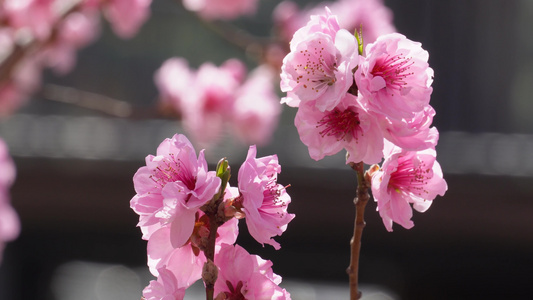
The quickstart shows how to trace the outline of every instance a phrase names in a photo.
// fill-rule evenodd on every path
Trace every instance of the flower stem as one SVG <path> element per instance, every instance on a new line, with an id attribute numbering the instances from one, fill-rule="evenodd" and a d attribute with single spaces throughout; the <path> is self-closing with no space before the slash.
<path id="1" fill-rule="evenodd" d="M 216 169 L 216 174 L 221 180 L 221 185 L 218 193 L 214 195 L 213 199 L 207 204 L 201 208 L 203 210 L 209 221 L 209 233 L 205 247 L 202 251 L 203 251 L 206 257 L 206 262 L 203 267 L 202 276 L 206 289 L 206 300 L 214 300 L 214 286 L 218 276 L 218 269 L 214 263 L 215 247 L 218 228 L 226 221 L 223 202 L 225 190 L 228 182 L 231 176 L 231 169 L 226 158 L 222 158 L 218 163 Z"/>
<path id="2" fill-rule="evenodd" d="M 368 191 L 369 187 L 369 182 L 365 179 L 363 162 L 358 163 L 349 163 L 350 167 L 357 172 L 358 185 L 357 188 L 357 195 L 354 201 L 356 214 L 354 226 L 354 234 L 350 242 L 351 250 L 351 255 L 350 264 L 347 270 L 349 276 L 350 292 L 350 300 L 355 300 L 360 299 L 361 293 L 358 289 L 358 273 L 362 233 L 366 224 L 364 220 L 364 210 L 370 197 Z"/>
<path id="3" fill-rule="evenodd" d="M 218 228 L 220 224 L 217 215 L 218 211 L 218 207 L 222 201 L 222 197 L 221 197 L 215 201 L 212 201 L 205 212 L 209 219 L 209 233 L 207 241 L 207 246 L 204 252 L 207 260 L 203 267 L 202 278 L 205 284 L 206 294 L 206 300 L 214 300 L 214 286 L 218 276 L 218 270 L 214 263 L 214 259 L 216 238 Z"/>

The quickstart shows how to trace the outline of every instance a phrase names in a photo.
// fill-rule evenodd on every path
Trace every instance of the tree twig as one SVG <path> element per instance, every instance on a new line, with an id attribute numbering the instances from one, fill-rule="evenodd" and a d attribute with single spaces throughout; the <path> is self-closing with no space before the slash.
<path id="1" fill-rule="evenodd" d="M 361 241 L 363 230 L 366 224 L 364 220 L 364 211 L 370 197 L 369 192 L 370 183 L 365 179 L 363 162 L 357 163 L 349 163 L 350 167 L 357 172 L 358 185 L 357 188 L 357 195 L 354 200 L 356 215 L 354 225 L 354 234 L 350 243 L 351 249 L 351 255 L 350 264 L 347 270 L 350 282 L 350 300 L 358 300 L 361 296 L 358 286 L 358 275 Z"/>

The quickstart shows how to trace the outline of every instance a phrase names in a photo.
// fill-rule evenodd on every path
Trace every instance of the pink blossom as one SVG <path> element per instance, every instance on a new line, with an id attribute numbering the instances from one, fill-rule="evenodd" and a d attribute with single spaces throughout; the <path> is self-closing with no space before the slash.
<path id="1" fill-rule="evenodd" d="M 236 59 L 229 59 L 219 67 L 209 63 L 203 63 L 197 71 L 190 69 L 186 60 L 182 58 L 172 58 L 165 61 L 154 77 L 163 105 L 172 108 L 181 118 L 184 128 L 191 136 L 195 142 L 205 146 L 217 142 L 221 137 L 226 126 L 230 126 L 232 132 L 245 144 L 254 143 L 263 144 L 268 142 L 277 124 L 280 112 L 279 104 L 272 84 L 274 73 L 265 66 L 258 67 L 246 78 L 246 67 L 242 62 Z"/>
<path id="2" fill-rule="evenodd" d="M 396 30 L 392 22 L 393 20 L 393 14 L 391 10 L 383 4 L 384 0 L 339 0 L 330 5 L 331 11 L 338 16 L 338 19 L 341 26 L 350 32 L 354 32 L 356 30 L 362 30 L 363 41 L 365 46 L 369 43 L 374 42 L 381 35 L 395 32 Z"/>
<path id="3" fill-rule="evenodd" d="M 340 27 L 352 32 L 362 28 L 364 45 L 375 41 L 378 36 L 396 31 L 392 23 L 393 15 L 392 11 L 384 5 L 383 0 L 341 0 L 333 2 L 322 2 L 311 7 L 306 7 L 300 11 L 297 4 L 291 1 L 283 1 L 277 5 L 273 13 L 274 21 L 278 28 L 282 37 L 286 40 L 289 41 L 297 30 L 305 25 L 311 15 L 316 15 L 323 11 L 324 6 L 329 7 L 332 13 L 337 16 Z"/>
<path id="4" fill-rule="evenodd" d="M 0 171 L 1 169 L 0 176 L 0 195 L 6 195 L 9 189 L 13 183 L 15 179 L 16 171 L 14 163 L 8 152 L 8 148 L 4 141 L 0 138 Z"/>
<path id="5" fill-rule="evenodd" d="M 95 10 L 89 9 L 79 9 L 81 10 L 70 13 L 59 25 L 59 39 L 63 41 L 71 44 L 77 48 L 80 48 L 88 45 L 88 44 L 96 39 L 99 33 L 99 16 Z"/>
<path id="6" fill-rule="evenodd" d="M 286 229 L 289 222 L 294 218 L 294 214 L 287 214 L 287 208 L 292 198 L 287 194 L 285 187 L 277 183 L 277 174 L 281 172 L 281 167 L 278 163 L 277 155 L 273 155 L 260 158 L 256 158 L 256 148 L 254 144 L 249 149 L 247 157 L 245 161 L 239 169 L 238 178 L 238 185 L 241 196 L 236 199 L 236 207 L 241 208 L 245 216 L 248 229 L 253 238 L 261 244 L 271 244 L 277 250 L 280 246 L 272 237 L 281 235 Z"/>
<path id="7" fill-rule="evenodd" d="M 181 113 L 184 109 L 183 99 L 187 94 L 193 81 L 193 73 L 189 68 L 187 60 L 183 58 L 174 57 L 166 60 L 156 72 L 154 76 L 154 80 L 159 92 L 161 101 L 165 104 L 173 108 L 176 112 Z"/>
<path id="8" fill-rule="evenodd" d="M 233 246 L 227 244 L 223 244 L 221 250 L 215 257 L 215 263 L 219 269 L 218 278 L 215 284 L 215 291 L 216 299 L 237 299 L 260 300 L 275 300 L 290 299 L 290 294 L 285 290 L 278 286 L 281 281 L 281 277 L 273 273 L 271 268 L 272 264 L 270 261 L 266 261 L 255 255 L 251 255 L 241 247 L 237 245 Z"/>
<path id="9" fill-rule="evenodd" d="M 313 16 L 306 26 L 296 32 L 291 42 L 291 52 L 284 58 L 281 76 L 281 90 L 288 95 L 281 101 L 291 106 L 297 106 L 302 102 L 312 102 L 321 111 L 331 110 L 339 103 L 353 83 L 353 69 L 357 66 L 359 57 L 357 50 L 357 45 L 354 35 L 343 29 L 338 29 L 338 23 L 326 8 L 326 15 Z"/>
<path id="10" fill-rule="evenodd" d="M 268 143 L 277 125 L 281 111 L 279 103 L 279 99 L 274 89 L 273 81 L 275 73 L 268 66 L 260 66 L 250 74 L 250 76 L 237 92 L 236 99 L 234 105 L 232 121 L 234 132 L 244 144 L 257 144 L 264 145 Z"/>
<path id="11" fill-rule="evenodd" d="M 201 217 L 203 213 L 199 211 L 197 221 L 193 232 L 185 245 L 175 248 L 171 243 L 171 233 L 169 227 L 163 227 L 153 233 L 148 242 L 147 250 L 148 260 L 148 265 L 153 275 L 158 275 L 156 270 L 163 266 L 167 266 L 168 268 L 173 270 L 176 275 L 184 285 L 189 286 L 201 277 L 201 273 L 202 267 L 206 260 L 205 256 L 200 247 L 199 239 L 207 238 L 209 231 L 209 224 L 205 223 L 205 219 Z M 217 228 L 217 237 L 215 243 L 215 254 L 220 249 L 220 245 L 224 243 L 229 244 L 235 243 L 238 235 L 238 219 L 232 218 Z M 185 264 L 192 265 L 191 269 L 187 269 L 187 272 L 180 272 Z"/>
<path id="12" fill-rule="evenodd" d="M 232 20 L 244 15 L 253 15 L 257 10 L 258 0 L 183 0 L 183 4 L 186 9 L 196 12 L 203 18 L 209 20 L 213 20 L 217 19 L 224 20 Z"/>
<path id="13" fill-rule="evenodd" d="M 143 233 L 143 238 L 148 239 L 153 232 L 163 226 L 170 226 L 171 242 L 174 248 L 182 246 L 190 236 L 194 228 L 197 209 L 213 198 L 218 190 L 221 182 L 213 171 L 208 171 L 207 163 L 204 157 L 204 150 L 200 151 L 198 158 L 190 141 L 183 135 L 174 135 L 173 139 L 165 139 L 158 148 L 156 156 L 150 155 L 146 157 L 146 166 L 140 168 L 134 176 L 134 186 L 137 193 L 130 202 L 132 208 L 140 217 L 139 225 Z"/>
<path id="14" fill-rule="evenodd" d="M 169 270 L 163 267 L 158 270 L 160 276 L 155 280 L 150 281 L 149 285 L 143 290 L 143 296 L 145 300 L 179 300 L 184 299 L 186 287 L 181 287 L 178 282 L 174 274 Z"/>
<path id="15" fill-rule="evenodd" d="M 202 211 L 198 210 L 195 216 L 195 222 L 193 231 L 185 244 L 179 248 L 175 248 L 171 243 L 171 231 L 169 227 L 163 227 L 159 229 L 151 235 L 147 245 L 148 263 L 150 270 L 155 276 L 159 275 L 157 271 L 161 267 L 165 266 L 172 271 L 182 286 L 190 286 L 201 277 L 202 268 L 207 259 L 202 251 L 206 245 L 210 227 L 209 220 Z M 238 235 L 238 220 L 233 218 L 218 227 L 215 245 L 215 254 L 220 249 L 220 245 L 224 243 L 229 244 L 235 243 Z M 225 200 L 238 196 L 238 189 L 233 187 L 228 186 L 225 191 Z"/>
<path id="16" fill-rule="evenodd" d="M 170 238 L 170 230 L 167 228 L 162 228 L 152 235 L 148 243 L 147 251 L 148 257 L 148 265 L 151 272 L 154 276 L 159 276 L 158 270 L 162 267 L 165 267 L 172 271 L 176 279 L 180 282 L 180 286 L 188 287 L 201 278 L 202 273 L 202 269 L 206 260 L 204 252 L 199 250 L 191 241 L 179 248 L 173 248 L 169 242 Z M 219 252 L 222 244 L 235 244 L 238 233 L 238 219 L 231 219 L 218 228 L 215 249 L 215 254 Z"/>
<path id="17" fill-rule="evenodd" d="M 0 60 L 4 60 L 8 55 L 10 55 L 13 50 L 15 46 L 15 34 L 13 29 L 9 27 L 1 27 L 0 30 Z M 2 18 L 2 14 L 0 11 L 0 18 Z"/>
<path id="18" fill-rule="evenodd" d="M 356 97 L 347 93 L 343 100 L 333 110 L 322 112 L 311 105 L 305 104 L 301 104 L 295 118 L 295 123 L 301 140 L 308 148 L 311 158 L 317 160 L 321 160 L 327 155 L 333 155 L 345 148 L 348 153 L 348 157 L 347 162 L 358 162 L 362 161 L 368 164 L 381 162 L 383 145 L 383 135 L 378 124 L 376 119 L 365 110 L 357 105 Z"/>
<path id="19" fill-rule="evenodd" d="M 9 26 L 10 26 L 18 30 L 24 28 L 29 29 L 33 36 L 38 39 L 43 40 L 49 37 L 51 33 L 53 25 L 57 18 L 58 17 L 53 8 L 54 0 L 6 0 L 1 4 L 5 12 Z"/>
<path id="20" fill-rule="evenodd" d="M 414 114 L 423 110 L 428 105 L 432 91 L 433 71 L 428 64 L 429 53 L 422 48 L 420 43 L 411 41 L 401 34 L 393 33 L 379 37 L 375 43 L 369 44 L 366 48 L 366 57 L 362 58 L 359 67 L 354 75 L 357 86 L 363 97 L 369 110 L 382 114 L 392 119 L 413 118 Z"/>
<path id="21" fill-rule="evenodd" d="M 19 108 L 27 101 L 27 96 L 20 91 L 12 79 L 0 84 L 0 117 L 6 117 L 12 114 Z"/>
<path id="22" fill-rule="evenodd" d="M 10 78 L 0 84 L 0 117 L 9 115 L 25 104 L 28 99 L 28 95 L 36 91 L 39 87 L 41 83 L 41 70 L 42 68 L 39 55 L 34 55 L 32 56 L 27 56 L 18 62 L 11 71 Z"/>
<path id="23" fill-rule="evenodd" d="M 407 229 L 413 228 L 414 224 L 411 220 L 412 215 L 411 202 L 414 209 L 420 212 L 425 212 L 430 206 L 437 195 L 443 196 L 447 189 L 447 185 L 444 179 L 440 165 L 436 160 L 436 151 L 432 148 L 416 152 L 404 150 L 386 141 L 384 153 L 385 155 L 385 160 L 380 170 L 373 173 L 371 183 L 372 193 L 377 204 L 377 208 L 385 226 L 388 231 L 392 231 L 392 225 L 394 221 Z"/>
<path id="24" fill-rule="evenodd" d="M 293 51 L 296 49 L 296 45 L 306 40 L 309 35 L 316 33 L 321 33 L 326 35 L 333 40 L 335 39 L 337 32 L 342 29 L 339 24 L 338 19 L 336 15 L 332 13 L 329 7 L 323 7 L 317 10 L 316 14 L 311 15 L 307 17 L 304 23 L 304 26 L 298 29 L 294 34 L 291 41 L 290 46 L 290 50 Z"/>
<path id="25" fill-rule="evenodd" d="M 218 67 L 210 63 L 204 63 L 197 71 L 189 88 L 182 98 L 182 104 L 183 126 L 192 136 L 195 141 L 203 145 L 211 144 L 221 138 L 223 128 L 226 122 L 232 118 L 233 107 L 235 100 L 235 93 L 239 87 L 246 70 L 242 62 L 232 59 L 227 61 Z"/>
<path id="26" fill-rule="evenodd" d="M 214 117 L 218 115 L 222 117 L 227 117 L 231 115 L 231 111 L 235 98 L 235 92 L 239 87 L 243 78 L 245 77 L 245 68 L 242 62 L 235 59 L 230 59 L 218 67 L 210 63 L 205 63 L 200 66 L 194 78 L 193 91 L 189 91 L 193 97 L 188 98 L 187 106 L 196 106 L 196 111 L 200 114 L 207 118 Z"/>
<path id="27" fill-rule="evenodd" d="M 109 20 L 115 33 L 122 38 L 126 39 L 134 36 L 142 25 L 150 16 L 150 10 L 151 0 L 110 0 L 106 2 L 105 12 L 108 20 Z"/>
<path id="28" fill-rule="evenodd" d="M 428 104 L 424 109 L 425 110 L 415 113 L 414 118 L 400 120 L 388 118 L 382 115 L 378 115 L 383 132 L 385 138 L 396 145 L 408 151 L 417 151 L 433 147 L 438 143 L 439 133 L 435 127 L 430 128 L 435 112 L 433 108 Z"/>
<path id="29" fill-rule="evenodd" d="M 99 16 L 96 11 L 89 9 L 73 12 L 66 16 L 64 20 L 58 25 L 58 29 L 57 35 L 51 44 L 45 48 L 44 59 L 48 66 L 52 68 L 60 74 L 64 74 L 68 72 L 74 67 L 76 60 L 76 52 L 81 48 L 87 45 L 94 40 L 95 40 L 99 32 Z"/>
<path id="30" fill-rule="evenodd" d="M 16 85 L 19 90 L 24 94 L 30 94 L 36 91 L 40 87 L 42 80 L 42 63 L 40 60 L 41 58 L 38 54 L 33 56 L 27 56 L 18 62 L 14 68 L 11 73 L 11 78 Z"/>
<path id="31" fill-rule="evenodd" d="M 279 33 L 284 40 L 289 41 L 291 40 L 294 34 L 298 29 L 303 27 L 309 20 L 310 14 L 305 14 L 301 13 L 298 6 L 295 2 L 291 1 L 281 1 L 275 8 L 272 14 L 274 23 L 276 26 Z"/>
<path id="32" fill-rule="evenodd" d="M 1 138 L 0 141 L 0 255 L 4 247 L 5 242 L 12 241 L 19 235 L 20 227 L 19 218 L 10 203 L 9 190 L 15 179 L 15 172 L 16 174 L 15 166 L 8 152 L 7 146 Z"/>

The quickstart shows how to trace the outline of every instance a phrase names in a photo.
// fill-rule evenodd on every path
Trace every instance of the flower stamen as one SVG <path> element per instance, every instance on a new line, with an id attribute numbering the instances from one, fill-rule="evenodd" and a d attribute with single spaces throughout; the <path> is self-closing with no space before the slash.
<path id="1" fill-rule="evenodd" d="M 342 111 L 336 108 L 331 112 L 329 113 L 317 122 L 317 128 L 324 127 L 319 133 L 323 138 L 327 136 L 332 136 L 336 137 L 338 141 L 343 140 L 349 140 L 353 138 L 357 139 L 357 135 L 360 123 L 358 113 L 354 111 L 349 109 Z"/>

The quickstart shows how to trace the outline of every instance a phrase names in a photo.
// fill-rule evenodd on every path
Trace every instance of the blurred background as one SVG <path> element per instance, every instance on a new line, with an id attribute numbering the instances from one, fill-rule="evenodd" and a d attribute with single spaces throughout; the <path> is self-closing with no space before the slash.
<path id="1" fill-rule="evenodd" d="M 414 214 L 415 227 L 408 231 L 396 225 L 392 234 L 386 231 L 373 203 L 368 204 L 362 248 L 360 279 L 368 295 L 382 291 L 375 299 L 531 299 L 530 283 L 533 264 L 533 94 L 533 2 L 529 0 L 469 0 L 465 1 L 408 0 L 384 2 L 393 12 L 396 29 L 412 40 L 419 41 L 430 54 L 430 66 L 436 71 L 431 105 L 438 111 L 433 123 L 441 133 L 437 153 L 449 187 L 445 197 L 438 197 L 427 212 Z M 128 206 L 134 193 L 132 176 L 164 138 L 183 131 L 177 121 L 155 114 L 158 94 L 152 75 L 168 57 L 184 56 L 194 68 L 207 60 L 219 65 L 228 58 L 238 57 L 253 68 L 254 62 L 244 52 L 205 27 L 175 0 L 153 0 L 152 15 L 136 36 L 128 40 L 118 39 L 104 23 L 99 40 L 79 52 L 76 68 L 64 77 L 48 72 L 44 74 L 43 90 L 57 86 L 71 87 L 128 102 L 137 112 L 128 118 L 112 117 L 94 110 L 49 100 L 44 92 L 36 93 L 29 103 L 14 115 L 0 121 L 0 137 L 6 141 L 17 166 L 17 179 L 11 191 L 12 203 L 20 217 L 22 228 L 19 238 L 7 245 L 0 270 L 0 299 L 139 299 L 142 290 L 152 278 L 146 267 L 146 244 L 136 226 L 139 217 Z M 271 144 L 259 148 L 258 156 L 277 154 L 282 167 L 279 183 L 290 184 L 291 203 L 289 211 L 297 215 L 283 236 L 277 238 L 283 248 L 278 251 L 260 245 L 247 235 L 243 225 L 238 242 L 250 252 L 273 261 L 275 272 L 283 276 L 287 289 L 298 299 L 347 299 L 348 291 L 346 269 L 349 263 L 349 243 L 353 228 L 356 175 L 344 163 L 344 153 L 316 162 L 310 158 L 293 125 L 295 110 L 286 106 Z M 257 35 L 268 35 L 272 25 L 270 14 L 279 1 L 261 1 L 257 17 L 240 19 L 232 23 Z M 215 163 L 220 157 L 227 156 L 235 173 L 246 156 L 247 147 L 227 141 L 208 151 L 209 163 Z"/>

